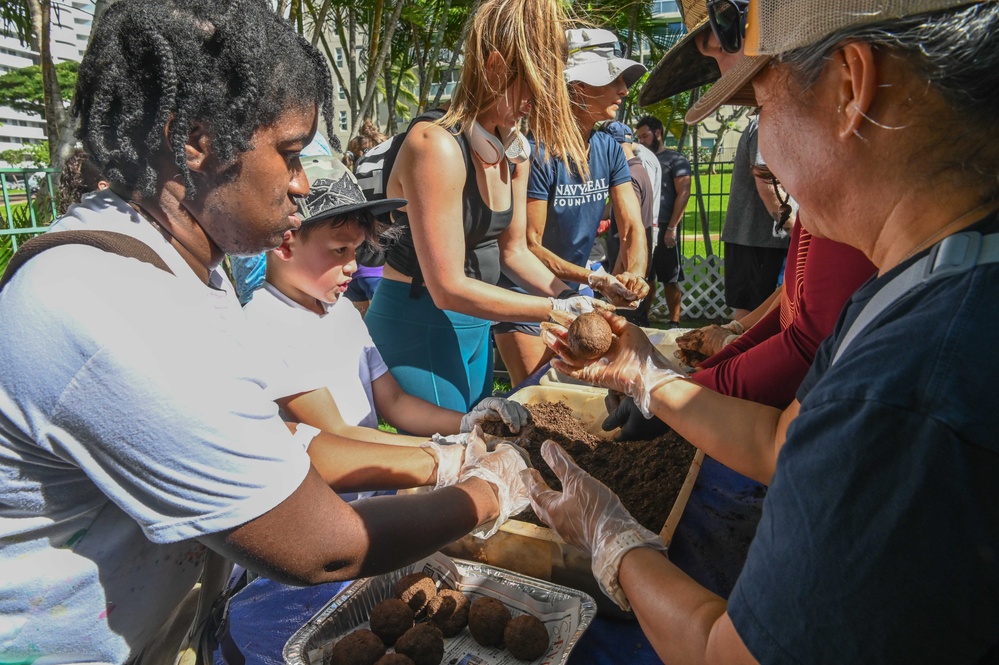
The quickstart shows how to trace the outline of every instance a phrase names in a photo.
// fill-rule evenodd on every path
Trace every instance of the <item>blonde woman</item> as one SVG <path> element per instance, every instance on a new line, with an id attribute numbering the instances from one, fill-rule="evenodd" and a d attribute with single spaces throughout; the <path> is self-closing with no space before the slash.
<path id="1" fill-rule="evenodd" d="M 387 196 L 409 200 L 394 219 L 403 228 L 401 239 L 389 249 L 382 278 L 365 318 L 372 336 L 398 383 L 406 392 L 445 407 L 465 411 L 492 391 L 492 354 L 489 335 L 490 321 L 546 320 L 553 308 L 581 312 L 593 308 L 593 300 L 575 294 L 531 253 L 526 244 L 526 188 L 530 168 L 528 142 L 517 130 L 525 119 L 538 139 L 559 159 L 585 164 L 586 148 L 575 126 L 562 74 L 568 53 L 564 31 L 567 19 L 558 0 L 485 0 L 475 9 L 467 26 L 461 77 L 447 114 L 438 121 L 417 122 L 408 132 L 388 180 Z M 495 285 L 502 271 L 532 295 L 514 293 Z"/>

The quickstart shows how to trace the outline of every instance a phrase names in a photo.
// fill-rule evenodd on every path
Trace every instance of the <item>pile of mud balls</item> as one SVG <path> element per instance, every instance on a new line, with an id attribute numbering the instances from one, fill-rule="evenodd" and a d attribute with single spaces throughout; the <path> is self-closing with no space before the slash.
<path id="1" fill-rule="evenodd" d="M 393 597 L 383 600 L 373 607 L 369 619 L 370 629 L 358 629 L 341 638 L 333 647 L 330 656 L 332 665 L 440 665 L 444 654 L 444 638 L 457 636 L 466 626 L 477 643 L 486 647 L 505 648 L 518 660 L 533 661 L 546 653 L 550 643 L 548 632 L 543 623 L 532 615 L 524 614 L 514 617 L 503 603 L 491 597 L 480 597 L 471 602 L 462 592 L 446 588 L 438 591 L 432 578 L 420 571 L 402 577 L 393 587 Z M 385 653 L 389 647 L 394 647 L 394 653 Z"/>

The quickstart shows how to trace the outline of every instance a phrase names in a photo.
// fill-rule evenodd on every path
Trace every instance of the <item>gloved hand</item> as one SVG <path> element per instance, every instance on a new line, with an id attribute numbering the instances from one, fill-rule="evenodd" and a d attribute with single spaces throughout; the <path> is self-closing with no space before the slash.
<path id="1" fill-rule="evenodd" d="M 620 431 L 615 434 L 614 439 L 620 441 L 647 440 L 658 438 L 670 430 L 669 426 L 656 416 L 646 419 L 637 406 L 632 398 L 615 391 L 609 391 L 605 399 L 605 405 L 608 415 L 601 426 L 604 431 L 611 431 L 620 426 Z"/>
<path id="2" fill-rule="evenodd" d="M 541 454 L 563 484 L 563 492 L 558 492 L 549 488 L 537 470 L 533 469 L 522 472 L 523 481 L 527 487 L 531 504 L 539 518 L 551 527 L 566 542 L 580 548 L 590 556 L 592 570 L 603 591 L 623 610 L 630 610 L 630 605 L 618 583 L 620 564 L 625 553 L 637 547 L 648 547 L 665 552 L 667 548 L 658 535 L 643 527 L 631 516 L 611 490 L 578 467 L 569 455 L 551 440 L 542 443 Z"/>
<path id="3" fill-rule="evenodd" d="M 480 428 L 476 428 L 469 437 L 465 453 L 465 458 L 459 476 L 459 482 L 475 477 L 485 480 L 497 488 L 497 499 L 499 507 L 499 515 L 496 520 L 478 527 L 472 531 L 473 536 L 485 539 L 491 536 L 511 517 L 525 510 L 529 504 L 526 489 L 520 474 L 529 467 L 529 456 L 520 448 L 510 443 L 498 443 L 492 453 L 488 451 Z"/>
<path id="4" fill-rule="evenodd" d="M 608 303 L 586 296 L 574 296 L 566 299 L 558 299 L 553 297 L 549 297 L 553 311 L 567 312 L 575 317 L 588 312 L 602 310 L 613 311 L 614 307 Z"/>
<path id="5" fill-rule="evenodd" d="M 711 325 L 701 329 L 703 333 L 701 340 L 701 345 L 700 352 L 709 357 L 720 351 L 727 345 L 739 337 L 739 334 L 733 332 L 726 328 L 716 325 Z"/>
<path id="6" fill-rule="evenodd" d="M 616 337 L 607 353 L 597 359 L 581 362 L 573 357 L 565 342 L 566 327 L 556 324 L 545 324 L 541 330 L 541 339 L 560 357 L 552 361 L 552 366 L 557 370 L 588 383 L 605 387 L 632 396 L 646 418 L 651 418 L 650 404 L 652 391 L 671 381 L 688 378 L 682 369 L 662 355 L 640 328 L 615 315 L 605 315 Z"/>
<path id="7" fill-rule="evenodd" d="M 639 295 L 631 290 L 616 277 L 608 273 L 601 267 L 587 275 L 588 286 L 603 294 L 617 307 L 624 307 L 637 308 L 641 301 Z"/>
<path id="8" fill-rule="evenodd" d="M 681 350 L 688 352 L 692 351 L 705 357 L 709 357 L 720 351 L 728 344 L 738 338 L 739 334 L 726 327 L 712 324 L 686 333 L 676 338 L 676 343 Z M 734 324 L 741 327 L 736 321 L 726 325 Z"/>
<path id="9" fill-rule="evenodd" d="M 725 324 L 722 324 L 720 327 L 727 330 L 733 334 L 740 335 L 746 331 L 745 326 L 737 320 L 732 320 Z"/>
<path id="10" fill-rule="evenodd" d="M 616 277 L 627 289 L 635 294 L 639 300 L 643 299 L 649 294 L 650 288 L 643 276 L 638 275 L 628 272 L 617 273 Z"/>
<path id="11" fill-rule="evenodd" d="M 530 422 L 530 413 L 519 403 L 501 397 L 485 397 L 468 413 L 461 418 L 460 432 L 471 432 L 475 426 L 487 421 L 502 421 L 512 433 L 518 433 L 522 426 Z"/>
<path id="12" fill-rule="evenodd" d="M 434 434 L 431 441 L 421 444 L 422 448 L 435 459 L 437 468 L 434 489 L 451 486 L 458 482 L 460 471 L 464 461 L 466 444 L 469 434 L 463 434 L 445 436 Z"/>

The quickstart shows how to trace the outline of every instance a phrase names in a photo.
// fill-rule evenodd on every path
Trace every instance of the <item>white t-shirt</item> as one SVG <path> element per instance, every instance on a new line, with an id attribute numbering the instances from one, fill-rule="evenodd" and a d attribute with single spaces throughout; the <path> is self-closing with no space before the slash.
<path id="1" fill-rule="evenodd" d="M 654 227 L 659 217 L 660 202 L 661 203 L 659 194 L 662 186 L 662 167 L 655 153 L 639 143 L 635 142 L 632 146 L 636 156 L 639 156 L 643 165 L 648 173 L 652 186 L 653 198 L 652 223 Z"/>
<path id="2" fill-rule="evenodd" d="M 359 313 L 349 300 L 341 298 L 334 304 L 326 306 L 326 313 L 320 316 L 293 301 L 268 282 L 264 282 L 263 286 L 243 309 L 259 345 L 284 363 L 280 376 L 264 376 L 273 389 L 272 398 L 276 399 L 324 387 L 329 390 L 345 422 L 349 425 L 377 428 L 378 422 L 372 391 L 372 383 L 388 370 Z"/>
<path id="3" fill-rule="evenodd" d="M 245 319 L 223 275 L 216 271 L 207 287 L 156 230 L 109 190 L 88 196 L 52 229 L 105 229 L 130 234 L 152 247 L 176 274 L 79 244 L 51 249 L 26 263 L 0 295 L 0 396 L 0 661 L 48 663 L 122 663 L 144 646 L 200 576 L 205 549 L 195 538 L 239 526 L 278 505 L 300 485 L 309 468 L 308 456 L 291 438 L 254 367 L 258 355 L 248 348 Z"/>

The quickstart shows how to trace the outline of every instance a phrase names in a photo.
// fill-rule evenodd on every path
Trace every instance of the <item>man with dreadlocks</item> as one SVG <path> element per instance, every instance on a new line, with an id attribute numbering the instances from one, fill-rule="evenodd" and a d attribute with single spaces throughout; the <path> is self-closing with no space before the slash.
<path id="1" fill-rule="evenodd" d="M 348 579 L 397 569 L 527 502 L 517 475 L 525 464 L 510 445 L 487 453 L 480 439 L 470 442 L 454 473 L 438 472 L 445 456 L 429 447 L 416 447 L 410 472 L 440 491 L 344 504 L 310 464 L 305 448 L 313 435 L 284 424 L 253 367 L 261 360 L 246 346 L 243 315 L 218 266 L 225 254 L 255 254 L 279 245 L 286 233 L 299 227 L 295 199 L 310 192 L 299 156 L 316 132 L 320 111 L 328 127 L 332 114 L 330 73 L 320 54 L 273 12 L 265 0 L 121 0 L 104 13 L 80 68 L 74 113 L 81 121 L 79 137 L 111 187 L 88 198 L 53 226 L 61 235 L 75 230 L 115 232 L 146 246 L 151 257 L 75 244 L 56 246 L 25 262 L 0 291 L 0 335 L 19 342 L 0 349 L 0 663 L 165 663 L 153 650 L 200 576 L 211 550 L 279 581 L 306 584 Z"/>

